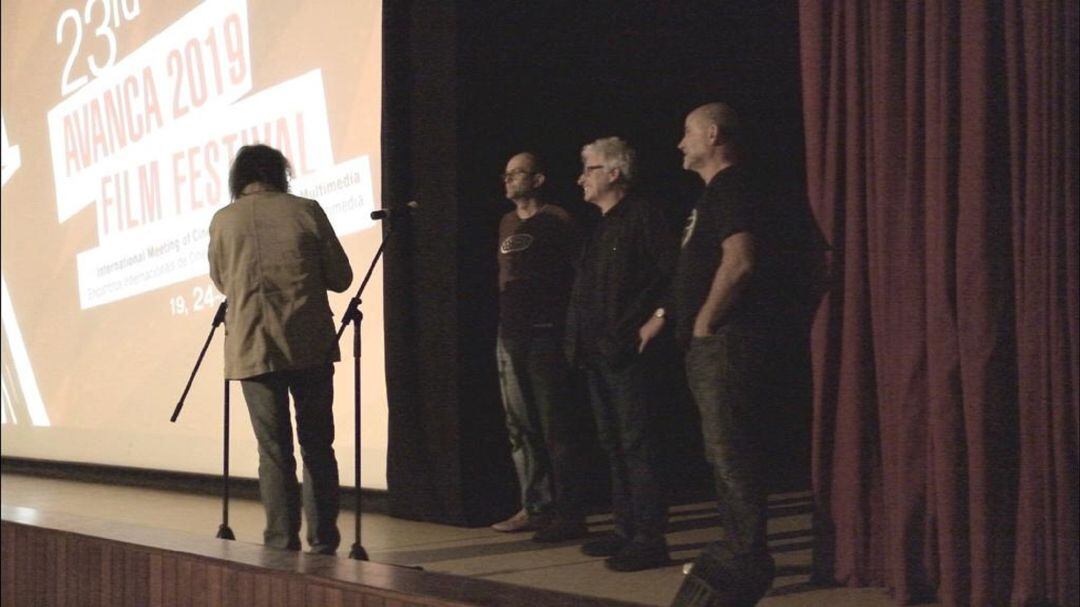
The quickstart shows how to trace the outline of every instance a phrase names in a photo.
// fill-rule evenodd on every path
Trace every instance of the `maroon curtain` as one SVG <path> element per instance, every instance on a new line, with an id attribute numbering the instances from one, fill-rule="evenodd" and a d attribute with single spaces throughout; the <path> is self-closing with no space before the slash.
<path id="1" fill-rule="evenodd" d="M 815 411 L 813 468 L 817 511 L 816 575 L 823 581 L 888 587 L 902 605 L 936 598 L 948 605 L 1078 604 L 1078 407 L 1078 151 L 1077 90 L 1078 8 L 1075 0 L 1018 1 L 936 0 L 923 2 L 803 0 L 799 6 L 809 197 L 822 230 L 832 245 L 831 284 L 813 330 Z"/>

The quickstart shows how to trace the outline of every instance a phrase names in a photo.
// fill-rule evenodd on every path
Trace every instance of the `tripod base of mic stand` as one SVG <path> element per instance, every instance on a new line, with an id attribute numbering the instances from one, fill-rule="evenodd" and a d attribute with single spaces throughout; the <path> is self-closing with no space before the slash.
<path id="1" fill-rule="evenodd" d="M 219 539 L 232 540 L 236 539 L 234 534 L 230 527 L 222 523 L 219 527 L 216 537 Z"/>
<path id="2" fill-rule="evenodd" d="M 370 560 L 366 551 L 360 543 L 354 543 L 350 551 L 349 556 L 350 559 L 366 561 Z"/>

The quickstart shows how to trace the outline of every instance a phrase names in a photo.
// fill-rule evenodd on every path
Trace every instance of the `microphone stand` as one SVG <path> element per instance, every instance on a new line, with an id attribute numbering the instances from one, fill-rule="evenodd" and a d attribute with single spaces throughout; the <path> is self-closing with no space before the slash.
<path id="1" fill-rule="evenodd" d="M 355 503 L 355 538 L 348 557 L 355 560 L 369 560 L 366 550 L 362 547 L 361 516 L 361 358 L 361 326 L 363 315 L 360 309 L 362 295 L 385 248 L 393 228 L 393 223 L 388 220 L 380 245 L 371 262 L 356 294 L 350 300 L 341 320 L 337 333 L 338 342 L 349 324 L 353 325 L 353 358 L 355 431 L 354 440 L 354 463 L 356 492 Z"/>
<path id="2" fill-rule="evenodd" d="M 224 379 L 223 406 L 224 419 L 223 424 L 223 464 L 222 521 L 216 535 L 217 539 L 235 540 L 235 536 L 228 524 L 230 486 L 229 481 L 229 446 L 230 424 L 230 388 L 229 379 Z M 208 348 L 219 325 L 224 323 L 227 306 L 227 301 L 222 301 L 218 308 L 212 321 L 212 326 L 172 415 L 169 421 L 175 423 L 183 407 L 188 394 Z"/>

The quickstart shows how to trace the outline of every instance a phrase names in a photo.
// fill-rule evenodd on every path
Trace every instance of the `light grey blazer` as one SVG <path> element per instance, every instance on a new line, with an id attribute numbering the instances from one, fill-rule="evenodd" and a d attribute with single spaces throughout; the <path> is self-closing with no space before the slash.
<path id="1" fill-rule="evenodd" d="M 298 369 L 340 360 L 333 315 L 328 302 L 327 291 L 343 292 L 352 283 L 353 274 L 348 259 L 325 213 L 315 201 L 280 192 L 260 192 L 243 196 L 215 213 L 209 228 L 210 243 L 208 252 L 211 279 L 228 300 L 225 327 L 225 378 L 244 379 L 274 371 Z"/>

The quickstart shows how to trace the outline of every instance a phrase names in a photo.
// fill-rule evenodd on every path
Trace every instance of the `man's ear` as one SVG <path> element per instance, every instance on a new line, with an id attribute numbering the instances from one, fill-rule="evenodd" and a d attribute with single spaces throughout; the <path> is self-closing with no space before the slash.
<path id="1" fill-rule="evenodd" d="M 716 146 L 721 144 L 723 137 L 719 130 L 718 126 L 714 123 L 709 125 L 707 131 L 707 135 L 709 140 L 712 145 Z"/>
<path id="2" fill-rule="evenodd" d="M 535 173 L 533 176 L 533 185 L 534 189 L 538 189 L 538 188 L 542 187 L 546 180 L 546 177 L 544 173 Z"/>

